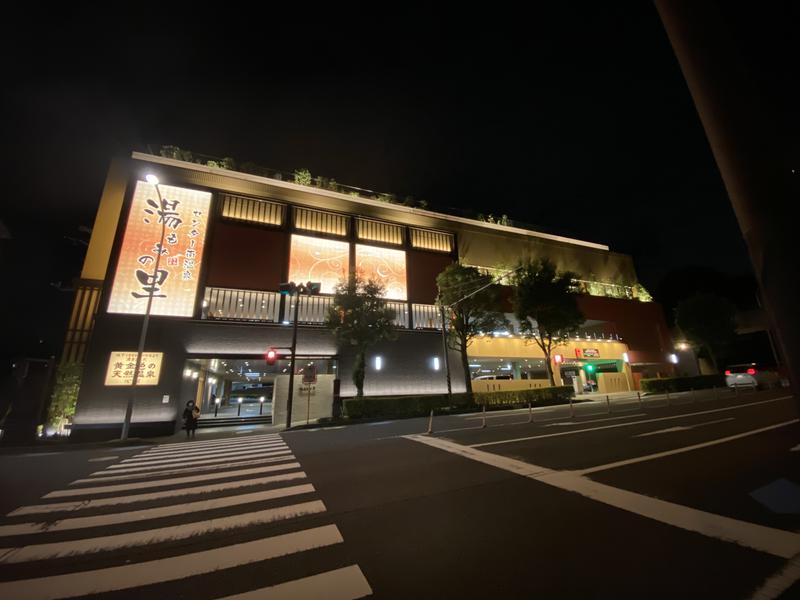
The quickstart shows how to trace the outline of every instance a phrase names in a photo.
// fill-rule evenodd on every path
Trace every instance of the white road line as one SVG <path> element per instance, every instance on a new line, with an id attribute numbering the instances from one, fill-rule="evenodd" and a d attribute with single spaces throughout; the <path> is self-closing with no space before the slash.
<path id="1" fill-rule="evenodd" d="M 372 590 L 358 565 L 353 565 L 343 568 L 244 593 L 226 597 L 218 600 L 263 600 L 267 598 L 271 600 L 298 600 L 312 598 L 324 598 L 328 600 L 352 600 L 372 595 Z"/>
<path id="2" fill-rule="evenodd" d="M 627 427 L 640 425 L 646 423 L 657 422 L 677 419 L 681 419 L 694 416 L 735 410 L 752 406 L 775 402 L 791 398 L 793 396 L 782 396 L 782 397 L 717 409 L 703 411 L 636 421 L 635 422 L 610 425 L 600 427 L 566 431 L 562 432 L 502 440 L 473 444 L 472 447 L 480 447 L 512 443 L 537 439 L 570 435 L 613 428 Z"/>
<path id="3" fill-rule="evenodd" d="M 324 512 L 326 508 L 322 501 L 317 500 L 302 503 L 185 524 L 114 535 L 66 541 L 30 545 L 14 548 L 0 548 L 0 564 L 12 564 L 70 556 L 90 554 L 184 539 L 246 527 L 252 527 Z"/>
<path id="4" fill-rule="evenodd" d="M 335 524 L 301 531 L 174 557 L 109 568 L 0 583 L 0 597 L 17 600 L 51 600 L 103 593 L 177 580 L 314 549 L 342 543 L 343 539 Z"/>
<path id="5" fill-rule="evenodd" d="M 258 448 L 250 448 L 228 453 L 223 455 L 219 454 L 203 455 L 197 456 L 196 460 L 192 457 L 168 458 L 159 458 L 130 462 L 124 461 L 114 465 L 109 466 L 106 470 L 110 472 L 114 470 L 149 465 L 155 465 L 184 464 L 194 462 L 206 463 L 217 460 L 221 461 L 250 456 L 259 455 L 269 456 L 276 452 L 289 449 L 287 445 L 281 445 L 277 447 L 271 447 L 262 449 Z"/>
<path id="6" fill-rule="evenodd" d="M 73 481 L 68 485 L 77 485 L 79 484 L 138 479 L 196 472 L 226 469 L 258 464 L 279 462 L 296 459 L 291 453 L 283 456 L 259 459 L 252 459 L 231 463 L 208 465 L 195 465 L 175 467 L 171 467 L 165 470 L 160 470 L 141 473 L 137 473 L 105 476 L 107 472 L 101 471 L 90 474 L 89 478 L 81 479 Z"/>
<path id="7" fill-rule="evenodd" d="M 7 515 L 8 517 L 57 512 L 68 512 L 147 501 L 179 496 L 230 490 L 240 488 L 305 478 L 305 473 L 301 471 L 222 483 L 216 483 L 205 486 L 182 487 L 165 491 L 83 500 L 73 500 L 64 502 L 26 506 L 18 508 Z M 231 477 L 229 475 L 223 475 L 215 478 Z M 294 463 L 298 469 L 300 464 Z"/>
<path id="8" fill-rule="evenodd" d="M 228 438 L 206 441 L 193 441 L 182 443 L 166 444 L 162 444 L 146 449 L 145 452 L 169 452 L 195 448 L 201 448 L 227 445 L 245 443 L 252 443 L 256 440 L 281 440 L 280 434 L 269 434 L 271 435 L 255 436 L 246 440 L 242 440 L 237 438 Z"/>
<path id="9" fill-rule="evenodd" d="M 69 497 L 108 493 L 123 492 L 132 490 L 158 487 L 175 486 L 190 482 L 219 479 L 228 479 L 253 474 L 300 468 L 300 463 L 292 462 L 262 467 L 202 475 L 198 475 L 179 478 L 171 478 L 140 482 L 81 488 L 74 488 L 63 490 L 57 490 L 46 494 L 41 498 L 48 498 Z"/>
<path id="10" fill-rule="evenodd" d="M 190 445 L 179 448 L 171 448 L 163 449 L 159 447 L 138 454 L 135 456 L 158 456 L 162 455 L 166 456 L 200 452 L 207 452 L 226 449 L 235 449 L 259 444 L 280 443 L 285 441 L 280 438 L 250 438 L 246 439 L 235 439 L 224 444 L 204 445 Z"/>
<path id="11" fill-rule="evenodd" d="M 798 419 L 788 421 L 734 435 L 718 439 L 692 445 L 666 451 L 633 458 L 597 466 L 572 472 L 579 475 L 584 475 L 637 463 L 656 459 L 672 455 L 691 451 L 702 448 L 729 442 L 783 427 L 800 422 Z"/>
<path id="12" fill-rule="evenodd" d="M 632 436 L 633 438 L 647 437 L 655 435 L 660 435 L 666 433 L 685 431 L 709 425 L 735 420 L 734 416 L 727 418 L 704 422 L 696 424 L 681 426 L 677 426 L 644 433 Z"/>
<path id="13" fill-rule="evenodd" d="M 51 522 L 21 523 L 12 525 L 0 526 L 0 536 L 22 535 L 114 525 L 124 523 L 195 513 L 245 504 L 265 501 L 314 492 L 314 487 L 310 483 L 245 494 L 237 495 L 140 510 L 85 517 L 68 518 Z"/>
<path id="14" fill-rule="evenodd" d="M 579 425 L 585 423 L 589 423 L 611 421 L 616 420 L 627 419 L 642 416 L 646 416 L 648 413 L 639 413 L 637 414 L 621 416 L 598 419 L 590 419 L 579 421 L 562 421 L 557 423 L 553 423 L 546 425 L 546 427 Z"/>
<path id="15" fill-rule="evenodd" d="M 121 473 L 128 473 L 157 470 L 176 465 L 173 463 L 163 463 L 161 464 L 154 464 L 143 466 L 114 465 L 111 467 L 121 467 L 119 468 L 107 469 L 103 471 L 104 474 L 109 475 Z M 237 457 L 225 457 L 217 459 L 208 459 L 203 461 L 202 465 L 226 463 L 242 460 L 248 456 L 268 458 L 266 457 L 281 456 L 291 454 L 291 450 L 276 451 L 267 453 L 254 453 L 254 455 L 244 455 Z M 186 468 L 199 465 L 186 464 L 187 460 L 176 464 L 185 464 Z"/>
<path id="16" fill-rule="evenodd" d="M 797 581 L 800 580 L 800 555 L 794 557 L 777 573 L 771 577 L 751 596 L 750 600 L 773 600 L 779 597 Z"/>
<path id="17" fill-rule="evenodd" d="M 217 450 L 192 452 L 153 456 L 151 455 L 140 455 L 122 460 L 120 464 L 132 465 L 135 463 L 154 463 L 158 461 L 172 460 L 177 461 L 190 459 L 194 460 L 201 459 L 208 457 L 234 456 L 248 451 L 263 450 L 280 449 L 289 447 L 285 443 L 281 442 L 268 442 L 266 443 L 251 444 L 241 448 L 231 449 L 226 448 Z"/>
<path id="18" fill-rule="evenodd" d="M 565 490 L 574 492 L 602 503 L 660 522 L 727 542 L 735 543 L 783 558 L 789 558 L 800 552 L 800 534 L 750 523 L 672 503 L 603 484 L 571 472 L 557 471 L 480 450 L 438 438 L 422 435 L 410 435 L 405 438 L 427 445 Z"/>
<path id="19" fill-rule="evenodd" d="M 88 462 L 102 462 L 115 460 L 119 458 L 119 456 L 110 456 L 106 457 L 98 457 L 89 459 Z"/>
<path id="20" fill-rule="evenodd" d="M 237 431 L 236 430 L 235 435 L 248 434 L 254 433 L 254 431 L 252 430 L 247 430 L 243 431 Z"/>

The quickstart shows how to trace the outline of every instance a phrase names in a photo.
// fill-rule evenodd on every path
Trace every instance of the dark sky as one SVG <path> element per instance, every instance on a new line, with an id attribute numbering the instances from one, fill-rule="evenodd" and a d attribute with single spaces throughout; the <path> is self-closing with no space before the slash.
<path id="1" fill-rule="evenodd" d="M 199 9 L 170 15 L 152 5 L 108 16 L 72 9 L 43 23 L 37 15 L 19 16 L 15 37 L 4 38 L 3 135 L 4 164 L 12 176 L 0 217 L 12 236 L 2 244 L 5 274 L 19 280 L 19 292 L 6 291 L 7 314 L 15 316 L 4 354 L 19 349 L 58 352 L 71 296 L 49 285 L 78 276 L 84 247 L 64 237 L 83 237 L 77 227 L 92 224 L 110 157 L 165 144 L 289 171 L 300 167 L 347 184 L 426 199 L 431 205 L 499 214 L 612 246 L 613 250 L 633 254 L 643 284 L 656 290 L 667 273 L 695 264 L 737 275 L 750 272 L 746 251 L 693 103 L 654 6 L 632 2 L 618 8 L 589 2 L 585 6 L 509 13 L 436 13 L 430 9 L 376 14 L 293 10 L 250 15 L 243 9 L 218 5 L 196 22 Z"/>

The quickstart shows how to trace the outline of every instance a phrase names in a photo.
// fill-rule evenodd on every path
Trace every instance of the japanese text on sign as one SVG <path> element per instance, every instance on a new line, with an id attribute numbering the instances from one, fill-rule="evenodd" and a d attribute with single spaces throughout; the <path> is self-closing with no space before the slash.
<path id="1" fill-rule="evenodd" d="M 137 356 L 137 352 L 112 351 L 110 356 L 105 381 L 105 386 L 132 386 Z M 139 367 L 139 374 L 137 378 L 137 386 L 157 385 L 159 381 L 163 352 L 143 352 Z"/>

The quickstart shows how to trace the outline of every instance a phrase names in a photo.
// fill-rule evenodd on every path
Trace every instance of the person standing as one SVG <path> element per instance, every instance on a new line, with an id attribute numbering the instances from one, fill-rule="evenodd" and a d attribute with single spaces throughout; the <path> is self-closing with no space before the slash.
<path id="1" fill-rule="evenodd" d="M 186 431 L 186 435 L 187 439 L 195 437 L 195 433 L 200 415 L 200 410 L 194 401 L 188 401 L 183 412 L 184 428 Z"/>

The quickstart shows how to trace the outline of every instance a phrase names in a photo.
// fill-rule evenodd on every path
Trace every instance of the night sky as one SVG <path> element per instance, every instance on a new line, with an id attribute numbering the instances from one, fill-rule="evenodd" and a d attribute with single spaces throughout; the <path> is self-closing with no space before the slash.
<path id="1" fill-rule="evenodd" d="M 168 145 L 288 171 L 303 167 L 338 182 L 427 200 L 432 206 L 500 215 L 607 245 L 634 256 L 641 281 L 655 293 L 677 272 L 695 265 L 734 276 L 747 275 L 750 269 L 745 247 L 693 103 L 655 8 L 649 3 L 629 3 L 624 10 L 593 3 L 579 9 L 567 7 L 514 14 L 412 12 L 384 14 L 277 10 L 256 17 L 223 4 L 208 10 L 201 24 L 187 13 L 172 16 L 141 5 L 136 13 L 117 14 L 100 23 L 97 13 L 51 14 L 48 23 L 19 17 L 17 38 L 4 38 L 3 161 L 11 177 L 0 218 L 9 234 L 0 242 L 6 285 L 3 313 L 12 317 L 6 327 L 4 355 L 58 353 L 72 296 L 51 283 L 69 284 L 79 274 L 84 248 L 82 226 L 91 226 L 111 157 Z"/>

